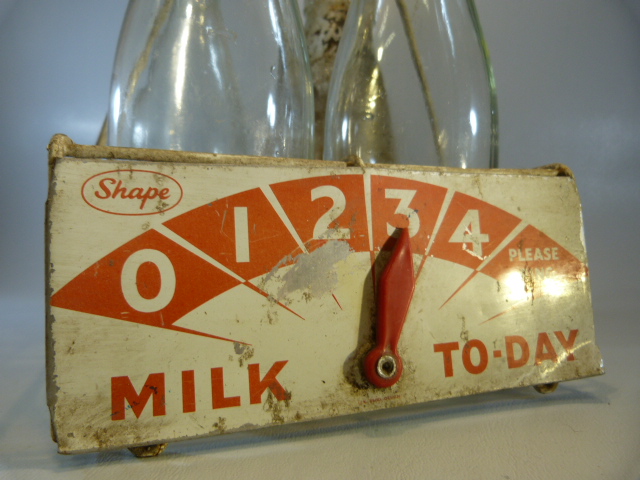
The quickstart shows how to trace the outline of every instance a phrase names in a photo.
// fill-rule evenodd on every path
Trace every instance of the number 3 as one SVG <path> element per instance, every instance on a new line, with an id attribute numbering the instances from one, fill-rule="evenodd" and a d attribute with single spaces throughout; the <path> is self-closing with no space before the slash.
<path id="1" fill-rule="evenodd" d="M 420 220 L 416 210 L 409 207 L 417 192 L 416 190 L 385 189 L 385 198 L 390 199 L 398 199 L 400 202 L 394 213 L 406 216 L 409 222 L 409 231 L 410 237 L 414 237 L 420 229 Z M 394 235 L 396 231 L 396 227 L 388 223 L 387 224 L 387 234 L 390 236 Z"/>

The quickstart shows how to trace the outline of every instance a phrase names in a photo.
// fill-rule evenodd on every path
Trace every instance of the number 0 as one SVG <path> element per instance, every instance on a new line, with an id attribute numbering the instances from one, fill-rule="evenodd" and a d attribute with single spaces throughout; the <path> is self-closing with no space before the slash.
<path id="1" fill-rule="evenodd" d="M 123 266 L 121 277 L 121 286 L 124 297 L 128 304 L 134 309 L 140 312 L 147 313 L 151 313 L 159 311 L 165 308 L 172 300 L 174 296 L 176 287 L 176 277 L 175 270 L 171 261 L 167 255 L 157 250 L 151 249 L 143 249 L 134 253 L 128 258 Z M 137 283 L 137 273 L 142 264 L 149 262 L 152 263 L 157 267 L 160 274 L 161 282 L 160 290 L 155 298 L 148 299 L 142 296 L 139 291 Z"/>

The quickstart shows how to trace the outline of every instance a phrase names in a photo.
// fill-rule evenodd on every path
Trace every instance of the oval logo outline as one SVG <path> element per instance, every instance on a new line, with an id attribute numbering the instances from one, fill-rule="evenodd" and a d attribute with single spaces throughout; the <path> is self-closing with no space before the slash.
<path id="1" fill-rule="evenodd" d="M 155 171 L 136 169 L 128 169 L 126 170 L 112 170 L 96 174 L 88 178 L 83 184 L 81 190 L 81 195 L 85 203 L 91 207 L 101 212 L 114 215 L 129 216 L 141 216 L 161 214 L 174 208 L 180 203 L 184 196 L 184 190 L 181 184 L 174 178 L 166 174 Z M 159 197 L 148 197 L 151 189 L 155 189 L 157 195 L 161 195 L 162 189 L 150 186 L 153 182 L 148 182 L 146 191 L 141 189 L 138 185 L 122 187 L 123 180 L 121 178 L 109 179 L 118 182 L 114 192 L 109 191 L 107 198 L 101 198 L 96 194 L 101 190 L 95 187 L 92 192 L 87 193 L 87 188 L 96 178 L 104 176 L 107 180 L 109 174 L 114 174 L 118 176 L 125 174 L 130 178 L 137 173 L 144 174 L 151 177 L 160 176 L 166 178 L 177 187 L 179 193 L 179 197 L 175 203 L 172 202 L 167 208 L 158 209 L 156 208 L 152 211 L 137 212 L 133 213 L 124 209 L 110 208 L 102 208 L 88 198 L 91 193 L 95 194 L 98 201 L 114 200 L 115 197 L 111 196 L 117 193 L 119 187 L 121 192 L 128 192 L 131 196 L 134 189 L 138 189 L 144 196 L 122 197 L 118 200 L 125 201 L 131 201 L 136 200 L 142 203 L 140 208 L 144 208 L 147 201 L 152 200 L 158 200 Z M 102 186 L 102 193 L 107 194 L 104 186 Z M 166 189 L 171 187 L 163 187 Z"/>

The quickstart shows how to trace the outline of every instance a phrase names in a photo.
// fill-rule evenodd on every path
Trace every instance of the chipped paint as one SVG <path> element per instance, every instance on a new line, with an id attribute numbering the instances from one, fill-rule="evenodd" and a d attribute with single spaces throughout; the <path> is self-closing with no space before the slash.
<path id="1" fill-rule="evenodd" d="M 294 266 L 281 277 L 282 285 L 278 293 L 278 298 L 285 298 L 290 294 L 299 290 L 307 291 L 310 296 L 320 297 L 326 295 L 331 295 L 339 280 L 336 270 L 336 264 L 345 260 L 352 251 L 348 242 L 331 240 L 313 252 L 296 257 Z"/>

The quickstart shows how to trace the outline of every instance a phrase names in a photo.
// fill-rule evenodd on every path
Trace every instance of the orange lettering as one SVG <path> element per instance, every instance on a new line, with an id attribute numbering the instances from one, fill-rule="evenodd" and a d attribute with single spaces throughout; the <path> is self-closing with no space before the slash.
<path id="1" fill-rule="evenodd" d="M 116 186 L 116 188 L 111 195 L 111 198 L 116 198 L 119 193 L 121 197 L 123 199 L 128 198 L 127 193 L 127 189 L 121 185 L 123 185 L 123 181 L 119 180 Z"/>
<path id="2" fill-rule="evenodd" d="M 276 377 L 289 361 L 277 361 L 270 369 L 263 379 L 260 379 L 260 364 L 252 364 L 248 365 L 250 400 L 250 404 L 258 404 L 262 403 L 262 395 L 268 387 L 278 400 L 286 400 L 288 396 L 287 392 L 279 382 Z"/>
<path id="3" fill-rule="evenodd" d="M 569 339 L 565 339 L 563 332 L 559 331 L 554 332 L 557 338 L 567 353 L 567 361 L 574 361 L 575 357 L 573 353 L 574 349 L 575 342 L 579 331 L 576 329 L 570 331 Z"/>
<path id="4" fill-rule="evenodd" d="M 450 377 L 454 375 L 452 356 L 452 351 L 459 350 L 459 342 L 450 342 L 448 343 L 442 343 L 434 345 L 434 352 L 439 354 L 439 352 L 443 353 L 443 361 L 444 365 L 445 377 Z"/>
<path id="5" fill-rule="evenodd" d="M 195 381 L 195 375 L 193 370 L 188 371 L 182 371 L 182 383 L 183 405 L 183 412 L 186 413 L 196 412 Z"/>
<path id="6" fill-rule="evenodd" d="M 526 339 L 521 336 L 516 335 L 514 336 L 509 336 L 505 337 L 507 357 L 507 363 L 509 368 L 518 368 L 526 365 L 529 359 L 529 347 Z M 520 358 L 516 359 L 514 348 L 514 343 L 519 345 L 521 352 Z"/>
<path id="7" fill-rule="evenodd" d="M 139 418 L 147 403 L 150 397 L 153 396 L 153 416 L 159 416 L 166 415 L 165 394 L 165 377 L 163 372 L 149 375 L 139 395 L 133 386 L 128 376 L 112 377 L 112 420 L 124 420 L 126 413 L 125 401 L 128 402 L 136 417 Z"/>
<path id="8" fill-rule="evenodd" d="M 211 368 L 212 396 L 212 404 L 214 409 L 236 407 L 241 405 L 241 399 L 239 396 L 231 397 L 225 397 L 224 388 L 224 383 L 223 368 Z"/>
<path id="9" fill-rule="evenodd" d="M 476 339 L 471 339 L 465 345 L 462 353 L 463 365 L 467 371 L 472 374 L 480 374 L 487 368 L 488 362 L 488 353 L 484 343 Z M 478 350 L 480 357 L 478 365 L 473 365 L 471 358 L 471 352 L 474 348 Z"/>
<path id="10" fill-rule="evenodd" d="M 117 182 L 114 179 L 110 178 L 105 178 L 100 181 L 99 184 L 100 187 L 104 193 L 101 194 L 100 192 L 95 192 L 95 196 L 100 199 L 106 199 L 110 198 L 111 194 L 111 192 L 107 184 L 108 183 L 113 184 Z"/>
<path id="11" fill-rule="evenodd" d="M 543 361 L 550 360 L 557 362 L 558 360 L 557 354 L 553 346 L 547 333 L 542 332 L 538 336 L 538 341 L 536 349 L 536 355 L 535 364 L 540 365 Z"/>

